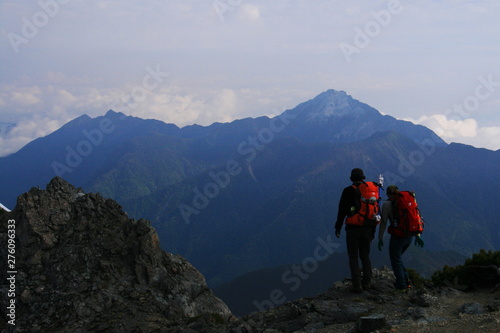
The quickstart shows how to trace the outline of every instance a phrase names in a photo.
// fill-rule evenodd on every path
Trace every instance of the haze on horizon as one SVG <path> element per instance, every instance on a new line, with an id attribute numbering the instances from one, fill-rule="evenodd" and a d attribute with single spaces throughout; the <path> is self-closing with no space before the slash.
<path id="1" fill-rule="evenodd" d="M 14 152 L 33 139 L 49 134 L 67 122 L 83 114 L 94 117 L 105 114 L 108 109 L 126 105 L 131 116 L 156 119 L 182 126 L 196 123 L 202 125 L 264 115 L 276 115 L 329 89 L 343 90 L 353 97 L 388 115 L 426 125 L 448 142 L 458 142 L 495 150 L 500 148 L 500 67 L 497 57 L 500 52 L 500 3 L 490 0 L 468 1 L 464 0 L 424 1 L 399 0 L 343 2 L 339 1 L 265 0 L 156 1 L 144 2 L 110 0 L 90 3 L 82 0 L 55 0 L 23 1 L 3 0 L 0 7 L 0 123 L 16 123 L 16 128 L 0 127 L 0 156 Z"/>

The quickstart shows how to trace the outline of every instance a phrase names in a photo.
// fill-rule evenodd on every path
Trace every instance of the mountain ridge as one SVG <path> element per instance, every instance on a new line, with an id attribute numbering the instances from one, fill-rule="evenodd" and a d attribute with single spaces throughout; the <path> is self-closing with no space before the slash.
<path id="1" fill-rule="evenodd" d="M 297 120 L 289 125 L 284 132 L 289 136 L 293 136 L 305 141 L 318 142 L 346 143 L 366 139 L 378 131 L 394 130 L 417 141 L 430 139 L 440 146 L 446 146 L 445 142 L 431 130 L 423 126 L 413 124 L 407 121 L 397 119 L 388 115 L 383 115 L 376 109 L 354 98 L 343 91 L 338 91 L 330 89 L 307 101 L 300 104 L 293 109 L 284 111 L 283 115 L 293 115 Z"/>
<path id="2" fill-rule="evenodd" d="M 210 286 L 219 285 L 245 273 L 262 268 L 300 262 L 315 245 L 316 239 L 331 233 L 339 197 L 343 187 L 348 186 L 350 169 L 360 166 L 371 181 L 381 172 L 386 178 L 386 183 L 415 191 L 427 222 L 426 243 L 430 250 L 439 251 L 452 249 L 466 256 L 482 247 L 489 249 L 499 248 L 500 231 L 495 222 L 500 208 L 484 192 L 494 193 L 500 184 L 499 175 L 494 171 L 498 164 L 500 153 L 457 145 L 447 145 L 429 129 L 382 115 L 373 108 L 367 117 L 327 117 L 327 122 L 305 121 L 309 115 L 322 111 L 338 93 L 340 106 L 345 106 L 344 99 L 361 109 L 370 107 L 340 92 L 328 91 L 314 102 L 308 101 L 275 117 L 246 118 L 228 123 L 215 123 L 206 127 L 193 125 L 181 128 L 155 120 L 146 120 L 109 111 L 102 117 L 80 119 L 80 124 L 72 129 L 59 130 L 26 146 L 22 151 L 0 159 L 0 202 L 12 208 L 16 196 L 31 187 L 49 182 L 56 175 L 54 164 L 66 180 L 88 191 L 100 193 L 119 202 L 130 216 L 148 218 L 157 230 L 164 250 L 183 255 L 204 273 Z M 345 248 L 344 239 L 339 239 L 338 252 Z"/>
<path id="3" fill-rule="evenodd" d="M 75 175 L 83 169 L 93 169 L 100 168 L 110 152 L 128 140 L 138 137 L 143 137 L 153 133 L 185 139 L 200 140 L 210 145 L 218 145 L 219 150 L 223 147 L 225 155 L 235 151 L 254 153 L 256 148 L 262 146 L 262 142 L 247 142 L 249 138 L 260 139 L 265 143 L 279 137 L 295 137 L 301 140 L 313 142 L 329 142 L 340 143 L 356 141 L 367 138 L 377 131 L 390 130 L 397 124 L 403 124 L 404 128 L 401 132 L 405 135 L 414 135 L 406 127 L 407 122 L 397 120 L 383 116 L 376 110 L 354 99 L 346 93 L 328 89 L 314 98 L 301 104 L 293 109 L 285 111 L 280 115 L 272 118 L 264 117 L 238 119 L 228 123 L 215 123 L 208 126 L 190 125 L 182 128 L 156 120 L 148 119 L 141 119 L 110 110 L 103 116 L 92 118 L 87 115 L 80 116 L 64 125 L 58 130 L 44 137 L 32 141 L 15 153 L 0 158 L 4 165 L 10 164 L 15 171 L 0 167 L 0 174 L 4 175 L 11 193 L 8 199 L 0 190 L 0 201 L 12 206 L 17 195 L 29 189 L 32 184 L 42 184 L 47 182 L 54 176 L 62 176 L 74 183 L 84 186 L 89 183 L 94 175 L 89 174 Z M 352 128 L 359 125 L 359 121 L 350 119 L 355 122 L 342 130 L 338 129 L 346 124 L 342 122 L 332 127 L 331 122 L 323 126 L 310 128 L 301 123 L 300 111 L 308 105 L 312 112 L 317 112 L 317 106 L 325 107 L 335 96 L 363 106 L 364 110 L 369 109 L 371 114 L 376 115 L 386 125 L 380 127 L 371 120 L 369 126 L 375 128 L 365 133 L 359 130 L 356 135 L 351 134 Z M 39 158 L 40 169 L 31 170 L 25 163 L 38 153 L 44 153 Z M 427 128 L 424 134 L 438 145 L 445 143 Z M 21 170 L 24 178 L 29 178 L 28 182 L 12 176 Z M 413 140 L 422 140 L 422 135 L 417 133 Z M 247 145 L 235 147 L 234 142 Z M 74 165 L 80 168 L 75 173 Z M 17 185 L 20 180 L 23 184 Z"/>

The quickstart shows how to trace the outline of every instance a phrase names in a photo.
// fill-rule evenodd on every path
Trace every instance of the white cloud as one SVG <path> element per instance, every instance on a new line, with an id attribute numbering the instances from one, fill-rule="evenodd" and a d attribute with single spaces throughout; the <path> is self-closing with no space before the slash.
<path id="1" fill-rule="evenodd" d="M 36 86 L 31 87 L 27 87 L 19 89 L 11 92 L 11 100 L 16 103 L 27 106 L 38 104 L 43 102 L 40 98 L 41 93 L 41 89 Z"/>
<path id="2" fill-rule="evenodd" d="M 272 0 L 220 1 L 230 5 L 221 22 L 213 1 L 201 2 L 196 0 L 139 2 L 126 0 L 108 0 L 97 2 L 72 1 L 60 6 L 58 13 L 26 44 L 19 45 L 20 53 L 16 55 L 6 37 L 0 45 L 0 121 L 16 122 L 34 116 L 64 122 L 86 113 L 93 117 L 100 115 L 143 81 L 145 66 L 159 63 L 171 76 L 132 110 L 131 115 L 185 125 L 195 123 L 206 124 L 245 117 L 274 114 L 298 104 L 329 88 L 344 90 L 355 98 L 395 117 L 418 117 L 424 113 L 438 113 L 474 92 L 477 76 L 492 74 L 496 83 L 499 46 L 495 34 L 499 29 L 499 1 L 488 0 L 400 1 L 404 11 L 393 16 L 387 26 L 381 25 L 380 34 L 371 34 L 366 47 L 353 56 L 352 66 L 348 66 L 338 46 L 341 42 L 353 43 L 358 28 L 363 30 L 376 21 L 373 14 L 389 9 L 387 0 L 344 2 L 327 0 L 309 1 Z M 446 117 L 427 117 L 426 121 L 447 140 L 475 140 L 493 137 L 496 130 L 478 125 L 499 126 L 497 89 L 488 101 L 481 101 L 481 112 L 470 115 L 471 119 L 454 122 Z M 29 19 L 42 10 L 38 1 L 0 0 L 0 33 L 12 32 L 22 35 L 23 17 Z"/>
<path id="3" fill-rule="evenodd" d="M 6 136 L 0 138 L 0 156 L 4 156 L 16 152 L 24 146 L 35 139 L 49 134 L 61 127 L 65 123 L 54 119 L 34 117 L 33 118 L 20 121 L 16 125 Z"/>
<path id="4" fill-rule="evenodd" d="M 473 137 L 477 135 L 477 122 L 472 118 L 461 120 L 447 119 L 446 115 L 440 114 L 436 114 L 429 116 L 423 116 L 416 120 L 409 120 L 415 123 L 423 125 L 430 128 L 438 135 L 445 140 L 453 139 L 459 137 Z"/>
<path id="5" fill-rule="evenodd" d="M 63 105 L 67 106 L 74 105 L 78 100 L 79 99 L 65 89 L 62 89 L 57 92 L 57 94 L 56 101 Z"/>
<path id="6" fill-rule="evenodd" d="M 154 92 L 147 98 L 132 108 L 128 108 L 128 114 L 139 117 L 146 118 L 154 118 L 169 123 L 173 123 L 179 126 L 192 125 L 190 124 L 208 125 L 214 122 L 228 122 L 235 119 L 235 114 L 238 110 L 239 100 L 238 93 L 230 89 L 212 89 L 198 90 L 197 93 L 188 92 L 176 86 L 169 86 Z"/>
<path id="7" fill-rule="evenodd" d="M 195 96 L 174 91 L 177 89 L 161 89 L 158 93 L 143 101 L 133 108 L 129 108 L 129 114 L 137 117 L 158 119 L 168 123 L 173 123 L 181 126 L 195 123 L 199 123 L 200 116 L 203 112 L 205 104 L 204 102 Z"/>
<path id="8" fill-rule="evenodd" d="M 500 127 L 490 126 L 492 127 L 483 127 L 478 129 L 478 135 L 471 142 L 471 144 L 477 147 L 482 147 L 487 148 L 492 150 L 496 150 L 500 149 Z"/>
<path id="9" fill-rule="evenodd" d="M 423 116 L 416 120 L 412 119 L 406 119 L 414 123 L 424 125 L 432 130 L 445 141 L 449 143 L 454 142 L 466 144 L 478 147 L 482 147 L 493 150 L 497 150 L 500 149 L 500 127 L 491 126 L 487 127 L 479 127 L 477 121 L 471 118 L 460 120 L 448 119 L 444 114 L 436 114 L 429 116 Z"/>
<path id="10" fill-rule="evenodd" d="M 241 17 L 247 20 L 252 21 L 256 21 L 260 19 L 260 10 L 258 6 L 249 4 L 244 4 L 240 6 L 240 13 Z"/>

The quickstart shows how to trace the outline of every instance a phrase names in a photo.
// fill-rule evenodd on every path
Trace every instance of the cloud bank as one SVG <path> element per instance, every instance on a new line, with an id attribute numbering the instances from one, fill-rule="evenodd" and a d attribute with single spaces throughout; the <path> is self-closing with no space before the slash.
<path id="1" fill-rule="evenodd" d="M 500 126 L 500 69 L 498 65 L 500 20 L 500 2 L 492 0 L 452 0 L 436 1 L 384 0 L 347 2 L 326 0 L 310 1 L 275 0 L 153 1 L 111 0 L 92 2 L 77 0 L 5 0 L 0 2 L 0 123 L 17 123 L 17 130 L 1 136 L 0 154 L 13 152 L 34 138 L 45 135 L 67 122 L 83 114 L 95 117 L 118 105 L 129 103 L 128 113 L 137 117 L 157 119 L 182 126 L 196 123 L 203 125 L 246 117 L 277 114 L 330 89 L 344 90 L 355 98 L 397 118 L 411 118 L 432 128 L 447 141 L 456 141 L 492 149 L 499 149 L 498 130 Z M 153 88 L 154 81 L 145 79 L 149 67 L 170 74 Z M 347 60 L 341 46 L 347 44 L 357 48 Z M 466 111 L 454 115 L 443 111 L 458 104 Z"/>
<path id="2" fill-rule="evenodd" d="M 448 143 L 455 142 L 462 143 L 478 147 L 483 147 L 492 150 L 496 150 L 500 149 L 500 126 L 486 126 L 480 127 L 475 119 L 469 118 L 461 120 L 449 119 L 444 114 L 436 114 L 429 116 L 423 116 L 418 119 L 405 119 L 417 124 L 423 125 L 431 129 L 439 136 Z"/>

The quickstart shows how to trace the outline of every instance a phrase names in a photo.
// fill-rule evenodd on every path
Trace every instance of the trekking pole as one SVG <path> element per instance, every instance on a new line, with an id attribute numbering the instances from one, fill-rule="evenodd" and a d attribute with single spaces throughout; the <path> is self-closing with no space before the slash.
<path id="1" fill-rule="evenodd" d="M 383 174 L 379 174 L 378 177 L 378 186 L 379 196 L 377 202 L 380 208 L 380 204 L 382 200 L 383 189 L 384 179 Z M 381 218 L 380 214 L 380 210 L 379 213 L 377 217 L 377 221 L 380 222 Z"/>

